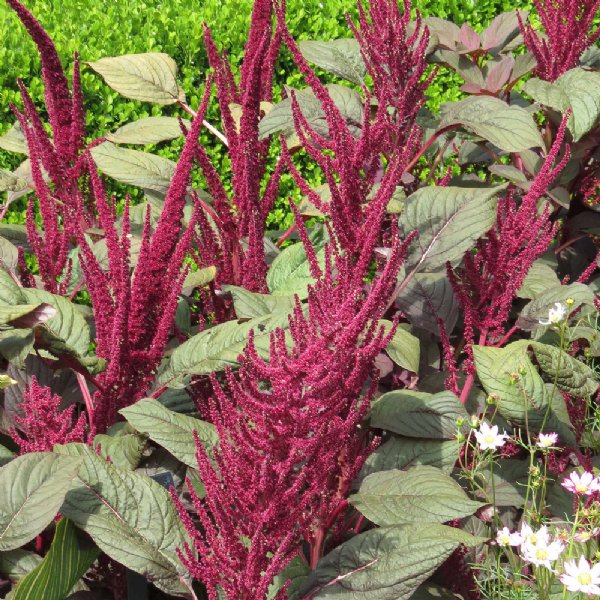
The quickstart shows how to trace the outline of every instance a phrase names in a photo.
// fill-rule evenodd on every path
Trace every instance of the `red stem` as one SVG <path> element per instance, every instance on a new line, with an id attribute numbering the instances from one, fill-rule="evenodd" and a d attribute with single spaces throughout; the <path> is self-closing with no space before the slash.
<path id="1" fill-rule="evenodd" d="M 467 403 L 466 402 L 474 382 L 475 377 L 475 373 L 470 373 L 467 377 L 462 391 L 460 396 L 460 400 L 463 405 Z M 478 345 L 485 346 L 486 344 L 488 329 L 486 328 L 481 332 L 479 340 Z"/>
<path id="2" fill-rule="evenodd" d="M 405 168 L 405 172 L 409 172 L 415 165 L 418 161 L 425 153 L 434 142 L 442 135 L 448 131 L 459 128 L 461 124 L 454 124 L 442 128 L 435 132 L 434 133 L 421 148 Z"/>

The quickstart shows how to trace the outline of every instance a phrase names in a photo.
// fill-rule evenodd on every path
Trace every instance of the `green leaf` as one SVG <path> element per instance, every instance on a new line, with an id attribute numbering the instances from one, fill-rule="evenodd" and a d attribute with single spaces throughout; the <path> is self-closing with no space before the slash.
<path id="1" fill-rule="evenodd" d="M 544 142 L 531 114 L 522 108 L 515 106 L 510 106 L 500 99 L 489 96 L 472 96 L 457 102 L 447 103 L 442 106 L 442 118 L 440 124 L 441 129 L 452 125 L 460 125 L 469 131 L 485 139 L 506 152 L 518 152 L 537 147 L 545 148 Z"/>
<path id="2" fill-rule="evenodd" d="M 312 571 L 306 561 L 296 555 L 288 564 L 274 579 L 268 590 L 267 596 L 267 600 L 275 600 L 278 591 L 289 581 L 291 582 L 288 587 L 286 597 L 298 591 L 302 584 L 305 577 Z"/>
<path id="3" fill-rule="evenodd" d="M 64 600 L 70 592 L 96 559 L 99 553 L 98 549 L 88 541 L 79 536 L 75 525 L 69 520 L 64 518 L 57 524 L 51 547 L 41 563 L 30 573 L 19 582 L 11 597 L 14 600 L 37 600 L 41 598 L 45 600 Z"/>
<path id="4" fill-rule="evenodd" d="M 357 494 L 349 496 L 349 503 L 362 513 L 370 521 L 381 526 L 415 523 L 441 523 L 471 515 L 484 505 L 470 499 L 458 483 L 435 467 L 423 465 L 414 467 L 406 471 L 392 470 L 371 474 L 364 479 Z"/>
<path id="5" fill-rule="evenodd" d="M 459 400 L 452 392 L 446 391 L 432 395 L 427 393 L 408 390 L 396 390 L 384 394 L 374 403 L 371 412 L 371 427 L 388 430 L 400 435 L 411 437 L 438 439 L 455 439 L 458 433 L 457 418 L 468 420 L 468 414 Z"/>
<path id="6" fill-rule="evenodd" d="M 420 465 L 430 465 L 438 468 L 443 472 L 447 474 L 451 473 L 459 455 L 459 444 L 457 440 L 439 440 L 417 439 L 398 436 L 394 436 L 376 449 L 366 460 L 360 473 L 359 480 L 373 473 L 395 469 L 401 470 Z"/>
<path id="7" fill-rule="evenodd" d="M 96 450 L 100 449 L 99 455 L 111 461 L 115 466 L 126 469 L 135 469 L 140 463 L 146 443 L 146 439 L 134 431 L 133 428 L 125 423 L 118 423 L 109 428 L 107 434 L 99 434 L 94 437 L 93 446 Z"/>
<path id="8" fill-rule="evenodd" d="M 56 315 L 56 309 L 49 304 L 41 303 L 36 304 L 0 305 L 0 326 L 10 325 L 23 328 L 28 327 L 32 327 L 37 324 L 44 322 Z"/>
<path id="9" fill-rule="evenodd" d="M 28 182 L 22 178 L 20 178 L 17 174 L 4 169 L 0 169 L 0 192 L 8 191 L 9 192 L 19 192 L 25 190 L 29 188 Z"/>
<path id="10" fill-rule="evenodd" d="M 430 186 L 422 188 L 407 198 L 400 222 L 406 234 L 416 230 L 419 236 L 412 245 L 408 259 L 408 267 L 426 271 L 433 271 L 442 267 L 448 262 L 452 263 L 460 260 L 476 241 L 492 227 L 496 219 L 497 195 L 508 186 L 503 185 L 490 188 L 449 187 L 436 187 Z"/>
<path id="11" fill-rule="evenodd" d="M 557 347 L 538 342 L 532 341 L 528 344 L 533 350 L 536 359 L 540 367 L 548 376 L 551 383 L 555 381 L 558 388 L 574 396 L 581 398 L 589 397 L 595 393 L 599 386 L 595 373 L 586 365 Z"/>
<path id="12" fill-rule="evenodd" d="M 307 286 L 314 283 L 315 281 L 311 274 L 309 265 L 304 248 L 303 243 L 296 243 L 286 248 L 276 257 L 271 265 L 267 274 L 267 285 L 272 295 L 279 296 L 288 296 L 296 294 L 302 299 L 306 298 L 307 294 Z M 323 251 L 321 250 L 317 253 L 320 263 L 323 258 Z"/>
<path id="13" fill-rule="evenodd" d="M 420 351 L 420 344 L 419 339 L 401 326 L 398 326 L 392 338 L 385 349 L 389 357 L 397 364 L 407 370 L 418 373 L 419 369 Z M 378 322 L 384 325 L 387 332 L 391 329 L 392 323 L 383 319 Z"/>
<path id="14" fill-rule="evenodd" d="M 191 294 L 196 287 L 203 287 L 214 280 L 216 276 L 217 270 L 215 266 L 210 266 L 198 270 L 189 272 L 184 281 L 182 288 L 183 294 Z"/>
<path id="15" fill-rule="evenodd" d="M 366 71 L 366 67 L 363 60 L 358 42 L 354 38 L 325 41 L 304 40 L 299 42 L 300 50 L 305 58 L 317 66 L 335 75 L 358 85 L 362 85 Z"/>
<path id="16" fill-rule="evenodd" d="M 144 54 L 129 54 L 116 57 L 106 57 L 86 64 L 103 77 L 108 86 L 127 98 L 151 102 L 162 105 L 172 104 L 181 101 L 185 101 L 185 96 L 182 89 L 178 86 L 176 78 L 177 68 L 175 61 L 165 53 L 146 53 Z"/>
<path id="17" fill-rule="evenodd" d="M 530 331 L 540 326 L 539 320 L 547 320 L 550 308 L 554 308 L 555 303 L 560 303 L 565 304 L 567 299 L 573 299 L 574 303 L 569 306 L 569 311 L 571 312 L 584 304 L 593 306 L 594 295 L 591 289 L 587 285 L 580 283 L 573 283 L 566 285 L 555 285 L 547 288 L 535 296 L 531 302 L 529 302 L 521 312 L 517 321 L 518 327 L 526 331 Z"/>
<path id="18" fill-rule="evenodd" d="M 28 155 L 29 153 L 26 140 L 19 123 L 16 121 L 13 125 L 4 135 L 0 136 L 0 148 L 10 152 L 13 152 Z"/>
<path id="19" fill-rule="evenodd" d="M 478 538 L 458 529 L 442 525 L 421 523 L 408 525 L 377 528 L 355 536 L 321 559 L 298 594 L 290 596 L 290 600 L 298 600 L 309 595 L 313 598 L 346 598 L 350 600 L 408 600 L 422 582 L 428 579 L 442 562 L 461 544 L 471 548 L 484 542 L 486 538 Z"/>
<path id="20" fill-rule="evenodd" d="M 261 120 L 259 124 L 259 133 L 261 139 L 280 132 L 288 138 L 295 133 L 295 129 L 292 108 L 291 95 L 293 94 L 305 119 L 315 132 L 324 137 L 329 137 L 329 128 L 321 104 L 310 89 L 296 90 L 289 88 L 288 93 L 289 97 L 274 106 Z M 360 134 L 360 127 L 363 115 L 363 104 L 361 96 L 349 87 L 336 84 L 328 84 L 326 88 L 344 120 L 348 123 L 350 130 L 357 138 Z"/>
<path id="21" fill-rule="evenodd" d="M 27 543 L 47 527 L 58 512 L 69 488 L 81 464 L 79 459 L 57 456 L 50 453 L 40 453 L 36 452 L 19 456 L 0 469 L 0 551 L 13 550 Z"/>
<path id="22" fill-rule="evenodd" d="M 143 576 L 164 592 L 179 595 L 189 594 L 189 588 L 184 582 L 185 572 L 176 555 L 176 548 L 182 548 L 187 538 L 167 491 L 158 483 L 143 475 L 116 467 L 101 457 L 97 456 L 93 450 L 84 444 L 55 445 L 55 452 L 66 455 L 83 457 L 83 463 L 71 489 L 65 499 L 61 512 L 92 537 L 100 549 L 113 559 Z"/>
<path id="23" fill-rule="evenodd" d="M 506 46 L 512 42 L 519 42 L 518 37 L 522 44 L 522 37 L 520 34 L 520 27 L 516 11 L 512 11 L 499 14 L 494 18 L 486 29 L 480 34 L 482 49 L 487 51 L 494 55 L 500 53 Z M 520 11 L 521 19 L 525 22 L 528 15 L 528 11 Z"/>
<path id="24" fill-rule="evenodd" d="M 521 287 L 517 293 L 518 298 L 532 299 L 547 290 L 561 285 L 554 269 L 539 260 L 533 263 Z"/>
<path id="25" fill-rule="evenodd" d="M 499 414 L 515 425 L 531 432 L 549 431 L 558 432 L 564 443 L 570 447 L 574 447 L 575 439 L 562 396 L 553 393 L 544 383 L 528 356 L 527 349 L 527 340 L 525 343 L 517 342 L 503 348 L 472 346 L 477 374 L 487 394 L 495 398 Z"/>
<path id="26" fill-rule="evenodd" d="M 90 333 L 89 328 L 82 314 L 75 305 L 65 298 L 45 291 L 31 288 L 23 288 L 22 293 L 28 303 L 42 302 L 50 305 L 56 309 L 56 314 L 48 319 L 43 325 L 44 329 L 54 337 L 63 342 L 66 346 L 65 350 L 72 352 L 80 356 L 88 355 L 90 342 Z"/>
<path id="27" fill-rule="evenodd" d="M 197 462 L 195 456 L 196 448 L 193 436 L 193 431 L 197 432 L 199 439 L 205 448 L 209 450 L 217 443 L 218 437 L 214 425 L 207 422 L 174 412 L 169 410 L 158 401 L 151 398 L 145 398 L 126 408 L 119 411 L 135 429 L 148 435 L 153 441 L 167 450 L 180 461 L 193 468 L 197 468 Z"/>
<path id="28" fill-rule="evenodd" d="M 458 319 L 459 306 L 446 273 L 417 273 L 402 291 L 396 302 L 398 306 L 406 316 L 413 326 L 421 328 L 439 337 L 439 327 L 436 316 L 442 320 L 447 332 L 452 333 Z"/>
<path id="29" fill-rule="evenodd" d="M 118 144 L 155 144 L 177 138 L 183 136 L 178 119 L 174 117 L 158 116 L 152 116 L 150 117 L 145 117 L 119 127 L 115 132 L 109 133 L 105 136 L 108 141 Z M 182 123 L 186 125 L 186 120 Z"/>
<path id="30" fill-rule="evenodd" d="M 493 472 L 488 469 L 484 469 L 477 474 L 477 478 L 483 489 L 475 491 L 475 497 L 485 502 L 492 502 L 499 507 L 512 506 L 520 509 L 524 505 L 529 476 L 530 460 L 502 459 L 493 465 Z"/>
<path id="31" fill-rule="evenodd" d="M 572 132 L 574 141 L 578 141 L 595 126 L 600 116 L 600 73 L 578 67 L 566 72 L 552 83 L 537 79 L 531 79 L 524 85 L 524 91 L 539 103 L 563 113 L 568 109 L 573 110 L 568 122 L 568 128 Z"/>
<path id="32" fill-rule="evenodd" d="M 119 147 L 109 142 L 105 142 L 91 149 L 92 156 L 99 169 L 105 174 L 122 183 L 149 189 L 163 194 L 167 193 L 171 179 L 175 171 L 176 163 L 163 157 L 144 152 Z"/>
<path id="33" fill-rule="evenodd" d="M 0 269 L 0 304 L 7 304 L 12 305 L 25 304 L 26 300 L 22 288 L 18 285 L 7 271 Z"/>
<path id="34" fill-rule="evenodd" d="M 158 381 L 161 385 L 178 386 L 185 385 L 185 379 L 192 375 L 206 375 L 216 371 L 224 370 L 227 366 L 234 367 L 238 365 L 238 358 L 245 348 L 250 330 L 254 330 L 255 334 L 254 342 L 258 349 L 268 355 L 269 340 L 270 333 L 277 328 L 287 329 L 289 325 L 286 313 L 274 313 L 276 314 L 253 318 L 245 322 L 231 321 L 213 327 L 193 336 L 174 350 L 165 371 L 161 374 Z"/>
<path id="35" fill-rule="evenodd" d="M 33 552 L 20 549 L 16 549 L 6 552 L 0 552 L 0 574 L 9 579 L 13 584 L 24 577 L 39 565 L 43 558 Z"/>
<path id="36" fill-rule="evenodd" d="M 264 316 L 279 312 L 291 313 L 294 307 L 294 296 L 277 296 L 266 294 L 260 294 L 249 291 L 244 288 L 232 285 L 225 285 L 221 288 L 232 295 L 236 315 L 239 319 L 244 318 L 251 318 Z"/>

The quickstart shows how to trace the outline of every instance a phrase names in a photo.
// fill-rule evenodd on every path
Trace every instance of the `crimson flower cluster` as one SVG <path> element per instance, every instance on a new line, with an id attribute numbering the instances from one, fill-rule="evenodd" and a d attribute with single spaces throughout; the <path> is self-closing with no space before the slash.
<path id="1" fill-rule="evenodd" d="M 173 498 L 195 546 L 186 548 L 180 557 L 192 575 L 206 583 L 211 600 L 217 598 L 219 588 L 230 598 L 263 598 L 274 576 L 297 554 L 303 538 L 311 544 L 311 562 L 315 563 L 322 554 L 326 532 L 344 507 L 349 488 L 373 447 L 361 425 L 379 381 L 373 361 L 387 344 L 392 333 L 378 324 L 395 285 L 396 275 L 411 239 L 402 244 L 396 236 L 388 262 L 368 292 L 348 258 L 340 255 L 334 242 L 326 247 L 326 265 L 314 287 L 310 289 L 306 308 L 298 300 L 289 321 L 289 331 L 277 330 L 271 336 L 268 361 L 262 358 L 251 336 L 238 373 L 228 372 L 224 384 L 213 377 L 214 396 L 210 401 L 210 416 L 218 431 L 220 442 L 210 455 L 197 441 L 197 461 L 206 496 L 202 501 L 190 486 L 191 497 L 201 525 L 200 530 L 192 521 L 174 493 Z"/>
<path id="2" fill-rule="evenodd" d="M 548 81 L 554 81 L 564 73 L 577 66 L 583 53 L 595 43 L 600 36 L 600 29 L 592 30 L 593 21 L 600 6 L 600 0 L 533 0 L 543 28 L 544 35 L 537 34 L 530 24 L 524 24 L 519 13 L 519 21 L 526 45 L 537 61 L 536 73 L 539 78 Z"/>
<path id="3" fill-rule="evenodd" d="M 83 442 L 86 438 L 86 419 L 83 413 L 75 421 L 74 416 L 75 406 L 71 405 L 64 410 L 60 411 L 61 397 L 52 393 L 51 389 L 38 383 L 37 379 L 33 376 L 30 383 L 25 389 L 20 407 L 23 415 L 15 417 L 15 422 L 18 428 L 11 428 L 11 436 L 20 449 L 21 454 L 32 452 L 43 452 L 52 451 L 55 444 L 64 444 L 72 442 Z"/>
<path id="4" fill-rule="evenodd" d="M 551 148 L 542 167 L 534 179 L 527 193 L 518 201 L 512 192 L 507 194 L 498 201 L 496 223 L 486 236 L 478 241 L 474 251 L 466 253 L 463 258 L 463 266 L 458 270 L 448 267 L 448 277 L 464 312 L 464 332 L 469 358 L 467 368 L 470 376 L 474 376 L 474 368 L 470 359 L 470 346 L 476 343 L 476 329 L 479 333 L 479 345 L 485 345 L 487 340 L 501 337 L 515 297 L 534 261 L 544 253 L 554 237 L 556 230 L 550 219 L 552 211 L 548 205 L 538 213 L 538 203 L 545 194 L 570 159 L 569 147 L 557 163 L 557 158 L 565 137 L 567 121 L 571 113 L 567 113 L 563 119 Z M 450 387 L 458 395 L 457 372 L 451 367 Z M 453 362 L 447 339 L 443 336 L 446 358 L 451 366 Z"/>
<path id="5" fill-rule="evenodd" d="M 150 211 L 146 214 L 139 256 L 134 270 L 131 263 L 130 228 L 127 206 L 119 230 L 114 200 L 108 198 L 89 151 L 99 140 L 84 148 L 84 122 L 78 67 L 76 56 L 72 94 L 54 44 L 38 22 L 17 0 L 8 0 L 38 46 L 42 59 L 46 107 L 52 129 L 52 138 L 47 134 L 40 117 L 25 89 L 21 84 L 24 112 L 15 110 L 28 144 L 32 174 L 43 230 L 38 229 L 33 201 L 29 205 L 27 228 L 30 244 L 38 261 L 41 276 L 47 291 L 64 294 L 71 278 L 71 262 L 68 256 L 74 242 L 78 242 L 85 286 L 90 293 L 97 334 L 96 354 L 107 361 L 107 369 L 93 381 L 96 386 L 88 417 L 96 431 L 101 432 L 113 423 L 118 409 L 134 402 L 147 393 L 168 342 L 184 277 L 182 265 L 192 243 L 194 226 L 199 217 L 198 209 L 187 228 L 182 222 L 190 181 L 190 173 L 198 153 L 198 138 L 209 99 L 210 85 L 206 89 L 202 103 L 186 137 L 186 142 L 166 196 L 162 213 L 153 231 L 150 222 Z M 90 227 L 100 227 L 105 233 L 108 268 L 104 268 L 92 250 L 86 233 Z M 22 272 L 23 285 L 34 284 L 28 272 Z"/>

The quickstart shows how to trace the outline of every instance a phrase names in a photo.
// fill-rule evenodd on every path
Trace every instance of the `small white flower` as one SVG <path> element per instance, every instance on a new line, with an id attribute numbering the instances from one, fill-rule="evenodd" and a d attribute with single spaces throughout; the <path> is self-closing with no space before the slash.
<path id="1" fill-rule="evenodd" d="M 599 530 L 597 527 L 592 530 L 587 530 L 583 529 L 576 532 L 574 536 L 575 541 L 581 543 L 585 543 L 597 535 Z"/>
<path id="2" fill-rule="evenodd" d="M 487 449 L 495 450 L 503 446 L 506 440 L 509 436 L 505 433 L 499 434 L 497 425 L 490 427 L 487 423 L 483 422 L 480 427 L 479 431 L 475 431 L 474 434 L 481 450 L 489 450 Z"/>
<path id="3" fill-rule="evenodd" d="M 576 472 L 574 470 L 569 476 L 562 481 L 561 485 L 568 490 L 577 495 L 584 495 L 582 494 L 590 495 L 597 491 L 600 491 L 600 482 L 591 472 L 585 472 L 580 475 Z"/>
<path id="4" fill-rule="evenodd" d="M 556 446 L 558 439 L 558 433 L 550 433 L 546 434 L 542 433 L 539 433 L 538 440 L 536 444 L 539 448 L 545 449 Z"/>
<path id="5" fill-rule="evenodd" d="M 557 324 L 565 318 L 567 314 L 567 307 L 563 304 L 558 302 L 554 304 L 554 308 L 549 309 L 548 318 L 547 320 L 543 319 L 539 319 L 539 323 L 543 325 Z"/>
<path id="6" fill-rule="evenodd" d="M 539 543 L 546 545 L 550 542 L 551 537 L 546 525 L 542 526 L 538 531 L 534 532 L 532 528 L 526 523 L 523 523 L 521 527 L 520 536 L 522 540 L 522 544 L 528 544 L 535 545 Z"/>
<path id="7" fill-rule="evenodd" d="M 510 532 L 509 527 L 505 527 L 498 531 L 496 538 L 496 543 L 500 546 L 506 547 L 507 546 L 520 546 L 522 542 L 521 535 L 517 532 Z"/>
<path id="8" fill-rule="evenodd" d="M 586 560 L 584 556 L 581 556 L 577 564 L 574 560 L 563 563 L 564 573 L 560 576 L 560 580 L 570 592 L 580 592 L 588 595 L 591 597 L 596 597 L 600 596 L 600 563 L 593 566 Z"/>
<path id="9" fill-rule="evenodd" d="M 521 554 L 524 560 L 538 566 L 543 566 L 552 571 L 552 563 L 556 561 L 560 556 L 564 549 L 564 545 L 561 541 L 556 540 L 549 543 L 544 537 L 536 536 L 536 542 L 529 541 L 525 542 L 521 545 Z"/>

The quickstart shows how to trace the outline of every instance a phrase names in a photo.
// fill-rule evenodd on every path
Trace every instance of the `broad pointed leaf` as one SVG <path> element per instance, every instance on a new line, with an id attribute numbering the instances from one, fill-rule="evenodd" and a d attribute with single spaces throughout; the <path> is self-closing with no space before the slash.
<path id="1" fill-rule="evenodd" d="M 160 589 L 168 593 L 183 595 L 190 592 L 185 582 L 185 570 L 176 555 L 176 549 L 182 547 L 187 538 L 167 491 L 158 483 L 147 477 L 131 471 L 120 469 L 95 454 L 94 450 L 83 444 L 69 444 L 55 447 L 55 452 L 66 455 L 83 457 L 83 463 L 71 489 L 65 499 L 61 512 L 92 537 L 100 549 L 113 559 L 145 577 Z"/>
<path id="2" fill-rule="evenodd" d="M 442 267 L 448 262 L 454 263 L 462 258 L 463 254 L 471 248 L 477 239 L 489 230 L 496 220 L 496 211 L 497 195 L 507 186 L 503 185 L 491 188 L 445 187 L 424 187 L 407 198 L 400 222 L 406 233 L 416 230 L 419 236 L 411 247 L 408 260 L 409 267 L 425 271 L 433 271 Z"/>
<path id="3" fill-rule="evenodd" d="M 153 116 L 140 119 L 124 125 L 120 127 L 115 131 L 106 135 L 106 139 L 117 144 L 155 144 L 177 138 L 183 135 L 181 129 L 178 119 L 174 117 L 158 116 Z M 186 120 L 182 123 L 186 126 Z"/>
<path id="4" fill-rule="evenodd" d="M 306 59 L 321 68 L 337 76 L 359 85 L 363 83 L 366 72 L 366 67 L 363 60 L 358 42 L 354 38 L 325 41 L 302 40 L 299 44 L 301 52 Z"/>
<path id="5" fill-rule="evenodd" d="M 78 458 L 57 456 L 50 453 L 40 453 L 36 452 L 19 456 L 0 469 L 0 552 L 18 548 L 31 540 L 48 526 L 59 510 L 72 481 L 80 467 L 82 461 Z"/>
<path id="6" fill-rule="evenodd" d="M 397 390 L 386 393 L 375 402 L 371 410 L 371 426 L 387 430 L 402 435 L 411 437 L 437 439 L 454 439 L 458 432 L 457 419 L 468 419 L 468 414 L 458 398 L 452 393 L 447 391 L 438 393 L 434 395 L 410 390 Z"/>
<path id="7" fill-rule="evenodd" d="M 174 456 L 190 467 L 197 468 L 197 462 L 195 457 L 196 449 L 193 434 L 195 430 L 204 447 L 208 450 L 217 443 L 218 437 L 215 427 L 210 423 L 171 411 L 156 400 L 151 398 L 145 398 L 126 408 L 119 411 L 136 430 L 146 434 L 156 443 L 166 449 Z"/>
<path id="8" fill-rule="evenodd" d="M 515 106 L 510 106 L 500 99 L 489 96 L 472 96 L 458 102 L 445 104 L 442 108 L 442 119 L 439 127 L 446 127 L 452 125 L 460 125 L 469 131 L 485 139 L 506 152 L 518 152 L 536 147 L 544 147 L 544 142 L 531 114 L 522 108 Z"/>
<path id="9" fill-rule="evenodd" d="M 146 53 L 144 54 L 131 54 L 114 57 L 105 57 L 93 62 L 86 62 L 94 71 L 100 74 L 109 86 L 127 98 L 151 102 L 163 105 L 171 104 L 185 100 L 185 96 L 176 79 L 177 67 L 175 61 L 165 53 Z"/>
<path id="10" fill-rule="evenodd" d="M 470 499 L 458 483 L 440 470 L 431 466 L 417 466 L 406 471 L 392 470 L 372 474 L 364 479 L 357 494 L 350 496 L 349 502 L 373 523 L 382 526 L 415 523 L 441 523 L 471 515 L 484 505 Z"/>
<path id="11" fill-rule="evenodd" d="M 176 164 L 171 160 L 145 152 L 123 148 L 115 145 L 110 142 L 105 142 L 91 149 L 92 156 L 99 169 L 107 175 L 120 182 L 156 191 L 163 194 L 167 193 L 171 179 L 175 171 Z"/>
<path id="12" fill-rule="evenodd" d="M 471 547 L 481 544 L 486 538 L 478 538 L 458 529 L 442 525 L 421 523 L 408 525 L 377 528 L 355 536 L 335 549 L 320 561 L 298 594 L 293 595 L 290 600 L 298 600 L 309 595 L 314 599 L 331 598 L 346 598 L 350 600 L 408 600 L 420 585 L 431 576 L 438 566 L 461 544 Z"/>

